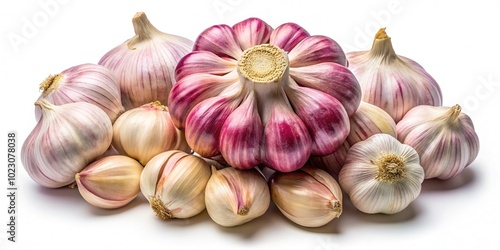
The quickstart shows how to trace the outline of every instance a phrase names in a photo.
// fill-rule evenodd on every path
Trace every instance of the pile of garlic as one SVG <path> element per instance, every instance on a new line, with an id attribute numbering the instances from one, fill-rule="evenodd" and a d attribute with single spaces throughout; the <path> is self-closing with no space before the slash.
<path id="1" fill-rule="evenodd" d="M 403 210 L 420 195 L 423 180 L 432 178 L 449 179 L 459 174 L 476 159 L 479 151 L 479 140 L 470 117 L 461 112 L 461 106 L 443 107 L 441 89 L 435 80 L 415 61 L 396 54 L 384 28 L 377 33 L 371 50 L 345 53 L 335 41 L 327 36 L 311 35 L 298 24 L 286 23 L 274 28 L 258 18 L 250 18 L 231 26 L 215 25 L 204 30 L 194 42 L 186 38 L 161 32 L 151 24 L 144 13 L 138 12 L 132 20 L 136 35 L 105 54 L 97 64 L 88 63 L 71 67 L 56 75 L 52 75 L 40 84 L 42 93 L 35 103 L 35 117 L 38 123 L 22 145 L 21 160 L 29 176 L 38 184 L 47 188 L 77 187 L 83 199 L 93 206 L 108 209 L 124 207 L 142 193 L 156 216 L 162 219 L 183 219 L 195 216 L 205 210 L 213 221 L 224 228 L 245 224 L 264 215 L 273 203 L 288 220 L 305 227 L 320 227 L 342 216 L 344 192 L 360 212 L 394 214 Z"/>

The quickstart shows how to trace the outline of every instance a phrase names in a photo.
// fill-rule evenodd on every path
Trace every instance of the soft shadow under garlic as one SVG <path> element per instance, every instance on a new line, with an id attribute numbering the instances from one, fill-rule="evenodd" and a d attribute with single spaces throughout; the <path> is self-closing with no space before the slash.
<path id="1" fill-rule="evenodd" d="M 445 180 L 435 179 L 437 178 L 429 179 L 425 180 L 422 185 L 422 192 L 446 191 L 458 189 L 473 184 L 476 180 L 477 176 L 474 170 L 475 163 L 466 168 L 459 174 L 450 179 Z"/>
<path id="2" fill-rule="evenodd" d="M 126 212 L 136 208 L 140 206 L 148 206 L 148 203 L 146 199 L 138 196 L 133 200 L 129 203 L 121 207 L 113 209 L 106 209 L 97 207 L 92 205 L 88 206 L 89 213 L 90 213 L 96 216 L 110 216 Z"/>

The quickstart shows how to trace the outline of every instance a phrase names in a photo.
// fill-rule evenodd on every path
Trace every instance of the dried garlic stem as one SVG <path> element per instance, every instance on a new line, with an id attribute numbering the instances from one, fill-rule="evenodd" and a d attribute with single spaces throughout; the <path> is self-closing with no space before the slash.
<path id="1" fill-rule="evenodd" d="M 41 84 L 40 82 L 39 89 L 43 91 L 42 94 L 44 97 L 57 88 L 59 84 L 59 82 L 63 77 L 63 75 L 61 74 L 58 74 L 54 75 L 49 75 Z"/>
<path id="2" fill-rule="evenodd" d="M 241 74 L 246 78 L 256 83 L 268 83 L 275 82 L 281 78 L 285 72 L 288 66 L 288 61 L 282 49 L 281 49 L 276 46 L 268 44 L 262 44 L 250 48 L 246 50 L 238 61 L 238 68 Z"/>
<path id="3" fill-rule="evenodd" d="M 155 212 L 157 216 L 164 220 L 170 219 L 174 217 L 170 210 L 166 208 L 162 201 L 160 199 L 153 197 L 150 198 L 150 203 L 153 211 Z"/>
<path id="4" fill-rule="evenodd" d="M 404 161 L 401 157 L 394 154 L 385 155 L 374 161 L 371 162 L 378 166 L 378 170 L 376 180 L 392 183 L 396 182 L 402 179 L 406 176 L 405 169 Z"/>

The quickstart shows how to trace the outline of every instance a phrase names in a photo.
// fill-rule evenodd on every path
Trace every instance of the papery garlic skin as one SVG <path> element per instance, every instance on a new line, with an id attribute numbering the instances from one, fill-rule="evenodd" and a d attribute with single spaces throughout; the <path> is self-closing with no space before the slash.
<path id="1" fill-rule="evenodd" d="M 376 35 L 371 50 L 367 51 L 358 51 L 345 53 L 349 63 L 349 68 L 358 80 L 362 90 L 363 96 L 363 101 L 373 104 L 381 108 L 391 115 L 396 123 L 411 109 L 418 105 L 423 105 L 442 106 L 442 93 L 440 87 L 433 77 L 420 65 L 416 62 L 408 58 L 396 54 L 392 45 L 391 38 L 386 34 L 385 28 L 381 28 Z"/>
<path id="2" fill-rule="evenodd" d="M 205 191 L 205 202 L 207 211 L 212 220 L 218 224 L 225 227 L 232 227 L 244 224 L 261 216 L 268 210 L 271 200 L 268 186 L 264 176 L 255 169 L 241 170 L 235 168 L 229 167 L 218 170 L 212 166 L 212 174 L 207 184 Z"/>
<path id="3" fill-rule="evenodd" d="M 210 165 L 201 158 L 178 150 L 171 150 L 159 154 L 154 157 L 146 164 L 141 175 L 140 184 L 140 188 L 142 193 L 148 200 L 153 210 L 157 216 L 164 220 L 174 218 L 190 218 L 202 212 L 205 208 L 205 187 L 211 175 Z"/>
<path id="4" fill-rule="evenodd" d="M 293 171 L 303 166 L 311 155 L 323 155 L 330 154 L 342 144 L 349 132 L 348 116 L 355 112 L 361 99 L 361 90 L 355 77 L 345 66 L 347 62 L 343 50 L 334 40 L 324 36 L 311 36 L 298 24 L 286 23 L 274 29 L 259 18 L 249 18 L 232 26 L 224 25 L 215 25 L 203 31 L 195 41 L 192 52 L 183 57 L 176 68 L 176 82 L 169 96 L 169 105 L 174 123 L 180 129 L 185 131 L 187 143 L 196 152 L 205 157 L 223 157 L 228 164 L 238 169 L 249 169 L 262 164 L 278 171 L 287 172 Z"/>
<path id="5" fill-rule="evenodd" d="M 100 65 L 87 63 L 71 67 L 55 75 L 51 75 L 40 84 L 40 89 L 43 91 L 38 100 L 44 99 L 56 105 L 60 105 L 68 103 L 79 102 L 86 102 L 97 105 L 100 108 L 108 115 L 113 123 L 120 114 L 125 111 L 121 103 L 120 89 L 116 79 L 112 72 L 105 67 Z M 37 105 L 35 108 L 35 114 L 37 121 L 40 119 L 41 111 Z"/>
<path id="6" fill-rule="evenodd" d="M 113 135 L 112 146 L 120 153 L 126 155 L 138 160 L 142 165 L 146 165 L 149 160 L 156 155 L 165 151 L 178 149 L 183 151 L 190 152 L 185 139 L 183 132 L 177 129 L 172 122 L 168 108 L 157 101 L 155 101 L 127 111 L 120 116 L 113 125 Z"/>
<path id="7" fill-rule="evenodd" d="M 99 62 L 99 64 L 109 68 L 117 77 L 121 91 L 121 98 L 124 108 L 128 110 L 157 100 L 168 106 L 168 96 L 175 81 L 174 70 L 179 60 L 192 49 L 193 42 L 186 38 L 171 34 L 163 33 L 153 26 L 143 12 L 138 12 L 134 17 L 132 21 L 134 26 L 135 36 L 114 48 L 103 56 Z"/>
<path id="8" fill-rule="evenodd" d="M 66 186 L 74 182 L 74 176 L 85 167 L 104 153 L 110 147 L 113 133 L 111 121 L 106 113 L 95 105 L 84 102 L 78 102 L 59 105 L 53 105 L 48 101 L 42 99 L 34 104 L 41 107 L 42 113 L 38 123 L 26 139 L 23 144 L 21 152 L 21 160 L 26 171 L 33 180 L 44 187 L 55 188 Z"/>
<path id="9" fill-rule="evenodd" d="M 319 167 L 325 170 L 334 176 L 338 176 L 340 170 L 345 163 L 346 156 L 348 151 L 351 146 L 361 141 L 363 141 L 375 134 L 382 133 L 388 134 L 396 138 L 396 124 L 390 115 L 380 108 L 376 106 L 363 101 L 362 101 L 354 114 L 350 118 L 350 132 L 342 146 L 333 153 L 325 156 L 312 156 L 309 161 L 312 166 Z"/>
<path id="10" fill-rule="evenodd" d="M 350 198 L 354 206 L 362 212 L 372 214 L 377 213 L 394 214 L 401 211 L 417 198 L 421 191 L 421 185 L 424 179 L 424 169 L 420 166 L 418 153 L 411 147 L 400 143 L 397 139 L 390 135 L 386 134 L 375 134 L 367 139 L 357 143 L 350 148 L 347 155 L 346 163 L 340 171 L 339 176 L 340 185 Z"/>
<path id="11" fill-rule="evenodd" d="M 460 173 L 475 160 L 479 152 L 480 145 L 478 136 L 475 131 L 473 123 L 471 119 L 468 115 L 461 112 L 461 108 L 458 104 L 451 107 L 437 107 L 425 105 L 418 106 L 409 111 L 397 125 L 398 139 L 402 142 L 413 147 L 419 154 L 421 164 L 425 171 L 425 179 L 436 178 L 445 180 L 452 178 Z"/>
<path id="12" fill-rule="evenodd" d="M 86 167 L 80 172 L 75 175 L 76 184 L 81 195 L 89 204 L 100 208 L 113 209 L 125 206 L 138 196 L 140 192 L 140 176 L 144 167 L 137 161 L 129 157 L 121 155 L 114 155 L 105 157 L 95 161 Z"/>
<path id="13" fill-rule="evenodd" d="M 342 214 L 343 207 L 342 202 L 342 191 L 336 180 L 324 170 L 308 166 L 302 168 L 291 173 L 283 173 L 277 172 L 270 177 L 269 184 L 272 199 L 282 213 L 289 219 L 295 223 L 305 227 L 319 227 L 325 225 Z"/>

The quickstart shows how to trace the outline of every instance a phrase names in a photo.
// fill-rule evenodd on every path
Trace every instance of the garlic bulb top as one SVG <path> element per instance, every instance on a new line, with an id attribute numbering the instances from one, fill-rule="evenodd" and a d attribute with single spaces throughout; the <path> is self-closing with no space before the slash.
<path id="1" fill-rule="evenodd" d="M 143 12 L 139 12 L 134 16 L 132 21 L 136 35 L 114 48 L 103 56 L 99 62 L 99 64 L 109 68 L 117 77 L 121 91 L 121 95 L 122 103 L 126 110 L 140 106 L 157 100 L 166 105 L 168 104 L 168 95 L 175 81 L 174 70 L 179 60 L 192 49 L 193 42 L 186 38 L 171 34 L 163 33 L 153 26 Z"/>
<path id="2" fill-rule="evenodd" d="M 461 108 L 458 104 L 451 107 L 437 107 L 424 105 L 418 106 L 409 111 L 397 125 L 398 140 L 415 148 L 419 155 L 422 166 L 425 170 L 425 175 L 426 179 L 432 178 L 447 179 L 454 177 L 463 171 L 463 169 L 472 163 L 478 155 L 480 146 L 478 136 L 475 131 L 473 123 L 469 116 L 461 112 Z"/>
<path id="3" fill-rule="evenodd" d="M 113 123 L 119 115 L 123 113 L 124 109 L 121 103 L 120 90 L 116 79 L 112 72 L 103 66 L 94 64 L 87 63 L 71 67 L 55 75 L 51 75 L 40 84 L 40 89 L 44 90 L 38 100 L 45 99 L 53 104 L 58 105 L 69 103 L 82 101 L 97 105 L 108 115 Z M 39 120 L 42 112 L 38 104 L 35 108 L 36 119 Z"/>
<path id="4" fill-rule="evenodd" d="M 56 188 L 68 185 L 75 181 L 74 176 L 85 167 L 100 156 L 108 149 L 111 144 L 112 136 L 112 126 L 111 121 L 105 112 L 95 105 L 84 102 L 78 102 L 59 105 L 53 105 L 49 101 L 42 99 L 34 104 L 40 106 L 42 113 L 38 123 L 26 139 L 23 144 L 21 152 L 21 160 L 27 172 L 32 179 L 39 184 L 45 187 Z"/>
<path id="5" fill-rule="evenodd" d="M 363 100 L 379 107 L 389 113 L 396 123 L 412 108 L 418 105 L 427 105 L 438 106 L 442 105 L 442 95 L 440 87 L 433 77 L 421 66 L 416 62 L 408 58 L 396 54 L 392 45 L 391 38 L 386 34 L 385 28 L 381 28 L 376 35 L 371 50 L 367 51 L 348 52 L 346 56 L 349 62 L 349 68 L 357 78 L 361 87 L 363 95 Z"/>
<path id="6" fill-rule="evenodd" d="M 397 139 L 390 135 L 386 134 L 375 134 L 367 139 L 357 143 L 350 148 L 347 155 L 346 163 L 339 172 L 339 181 L 342 188 L 349 196 L 354 206 L 361 211 L 367 213 L 382 213 L 393 214 L 401 211 L 409 205 L 420 193 L 421 189 L 421 185 L 424 179 L 424 171 L 419 162 L 419 157 L 416 151 L 410 146 L 400 143 Z"/>
<path id="7" fill-rule="evenodd" d="M 376 106 L 363 101 L 362 101 L 355 113 L 350 118 L 350 132 L 342 146 L 333 153 L 325 156 L 321 156 L 311 157 L 310 161 L 311 165 L 325 169 L 332 175 L 337 176 L 341 168 L 345 163 L 345 159 L 347 155 L 347 152 L 351 146 L 370 137 L 375 134 L 384 133 L 388 134 L 396 138 L 396 124 L 390 115 L 380 108 Z"/>
<path id="8" fill-rule="evenodd" d="M 213 157 L 221 155 L 229 165 L 242 169 L 247 169 L 263 164 L 275 170 L 289 172 L 302 167 L 310 155 L 323 155 L 331 153 L 338 148 L 347 136 L 349 129 L 348 115 L 354 113 L 359 104 L 361 97 L 360 87 L 354 75 L 345 67 L 347 63 L 344 52 L 335 41 L 325 36 L 311 36 L 298 24 L 286 23 L 274 29 L 262 20 L 255 18 L 249 18 L 232 26 L 222 25 L 215 25 L 202 32 L 195 42 L 194 51 L 186 55 L 179 63 L 176 69 L 177 82 L 170 93 L 169 104 L 173 120 L 177 127 L 184 130 L 188 144 L 196 152 L 205 157 Z"/>

